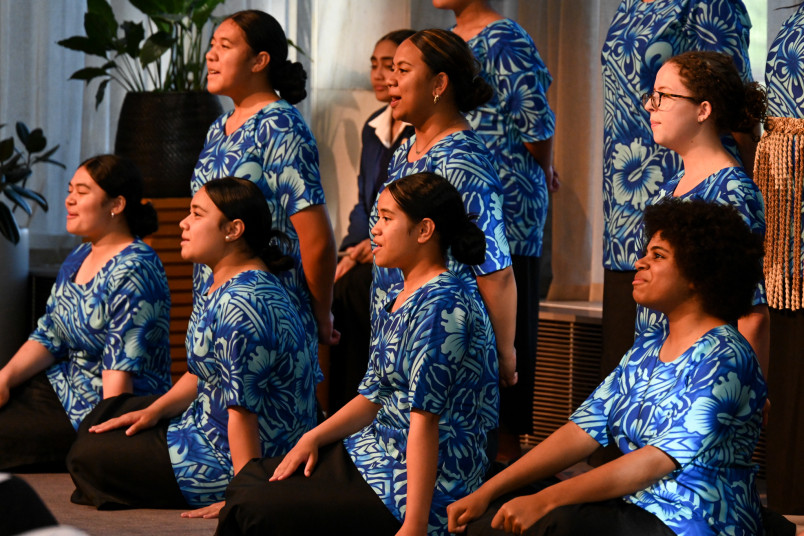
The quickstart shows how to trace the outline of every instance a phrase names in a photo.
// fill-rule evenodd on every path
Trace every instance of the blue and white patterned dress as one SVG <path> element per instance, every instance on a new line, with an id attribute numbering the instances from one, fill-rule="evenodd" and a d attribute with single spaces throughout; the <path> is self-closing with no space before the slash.
<path id="1" fill-rule="evenodd" d="M 678 535 L 720 535 L 745 536 L 763 534 L 760 513 L 760 501 L 755 484 L 755 469 L 751 457 L 760 434 L 763 406 L 768 393 L 755 356 L 747 341 L 730 325 L 722 325 L 709 331 L 674 361 L 667 363 L 659 361 L 659 352 L 667 335 L 662 326 L 654 326 L 641 336 L 615 369 L 570 418 L 600 444 L 607 445 L 611 438 L 624 454 L 649 445 L 659 449 L 674 459 L 679 467 L 648 488 L 626 496 L 625 500 L 653 513 Z"/>
<path id="2" fill-rule="evenodd" d="M 459 131 L 443 138 L 422 157 L 414 162 L 407 162 L 407 156 L 416 139 L 415 135 L 399 147 L 392 157 L 388 173 L 389 179 L 380 191 L 389 183 L 412 174 L 426 171 L 435 173 L 446 179 L 460 192 L 467 214 L 477 215 L 476 223 L 486 236 L 486 257 L 484 263 L 471 267 L 456 261 L 449 253 L 447 257 L 447 268 L 463 279 L 473 291 L 477 300 L 482 300 L 477 289 L 476 276 L 495 272 L 511 265 L 511 261 L 503 216 L 503 197 L 501 183 L 488 158 L 489 152 L 473 131 Z M 386 293 L 396 294 L 401 290 L 403 281 L 401 270 L 378 267 L 374 264 L 372 288 L 372 316 L 386 302 Z M 376 202 L 370 216 L 370 230 L 374 227 L 378 219 Z"/>
<path id="3" fill-rule="evenodd" d="M 294 260 L 294 268 L 278 275 L 300 312 L 311 349 L 317 356 L 318 340 L 317 324 L 312 312 L 311 297 L 303 271 L 298 235 L 290 220 L 291 216 L 311 206 L 325 204 L 324 192 L 321 185 L 316 142 L 300 113 L 286 101 L 280 100 L 268 105 L 248 119 L 241 127 L 229 135 L 225 134 L 225 124 L 232 112 L 225 113 L 211 125 L 192 178 L 191 186 L 193 195 L 209 180 L 229 176 L 245 178 L 255 183 L 264 194 L 271 211 L 273 227 L 289 236 L 292 250 L 287 252 Z M 209 268 L 203 265 L 194 265 L 194 289 L 196 297 L 211 276 Z M 323 379 L 319 369 L 319 378 Z"/>
<path id="4" fill-rule="evenodd" d="M 343 441 L 358 471 L 400 522 L 404 520 L 407 496 L 407 443 L 410 426 L 410 410 L 417 409 L 439 415 L 439 450 L 437 474 L 428 529 L 428 535 L 447 535 L 446 506 L 473 491 L 479 486 L 489 463 L 485 452 L 487 432 L 497 426 L 499 400 L 497 358 L 491 325 L 485 310 L 477 305 L 469 288 L 451 272 L 444 272 L 420 288 L 395 312 L 388 311 L 396 296 L 387 297 L 373 325 L 369 368 L 358 390 L 361 394 L 381 407 L 373 423 Z"/>
<path id="5" fill-rule="evenodd" d="M 759 188 L 747 175 L 742 167 L 729 167 L 712 174 L 690 191 L 678 197 L 686 200 L 699 199 L 724 205 L 730 205 L 738 210 L 743 220 L 753 233 L 765 237 L 765 222 L 764 203 Z M 662 313 L 637 304 L 637 312 L 635 332 L 637 336 L 656 322 L 666 323 L 666 318 Z M 676 188 L 684 174 L 683 170 L 663 187 L 654 202 L 673 196 Z M 760 281 L 754 294 L 752 305 L 767 304 L 764 281 Z M 647 244 L 647 238 L 643 236 L 640 240 L 642 252 Z M 644 227 L 640 224 L 640 235 L 644 235 Z"/>
<path id="6" fill-rule="evenodd" d="M 641 254 L 639 249 L 642 212 L 648 200 L 654 197 L 665 182 L 675 177 L 682 168 L 681 159 L 677 154 L 654 143 L 648 113 L 641 104 L 640 96 L 652 89 L 657 72 L 664 62 L 673 56 L 691 50 L 712 50 L 731 55 L 744 80 L 751 80 L 747 49 L 751 23 L 741 0 L 658 0 L 648 3 L 637 0 L 623 0 L 610 26 L 602 51 L 604 110 L 603 199 L 604 224 L 603 253 L 604 268 L 616 271 L 632 271 Z M 740 161 L 733 138 L 724 137 L 724 145 Z"/>
<path id="7" fill-rule="evenodd" d="M 766 69 L 766 79 L 768 102 L 768 116 L 779 117 L 804 118 L 804 34 L 801 30 L 804 25 L 804 5 L 801 5 L 785 22 L 773 42 L 769 51 Z"/>
<path id="8" fill-rule="evenodd" d="M 546 93 L 552 79 L 531 38 L 517 23 L 509 19 L 501 19 L 488 25 L 478 34 L 469 40 L 468 44 L 481 66 L 481 75 L 496 92 L 489 101 L 466 115 L 473 129 L 489 149 L 503 188 L 506 233 L 512 255 L 535 257 L 541 256 L 543 235 L 549 199 L 543 170 L 523 144 L 545 140 L 554 136 L 555 117 L 547 102 Z"/>
<path id="9" fill-rule="evenodd" d="M 131 373 L 134 395 L 164 394 L 171 387 L 169 344 L 170 295 L 162 263 L 152 248 L 136 239 L 105 264 L 90 281 L 84 284 L 77 284 L 73 279 L 91 250 L 91 244 L 84 243 L 75 248 L 61 266 L 46 306 L 46 310 L 30 338 L 43 346 L 58 360 L 45 371 L 75 430 L 83 419 L 103 398 L 102 371 L 115 370 Z"/>
<path id="10" fill-rule="evenodd" d="M 317 406 L 315 396 L 317 358 L 309 350 L 299 315 L 277 277 L 266 272 L 253 270 L 239 273 L 209 295 L 203 294 L 195 301 L 186 340 L 189 372 L 198 377 L 198 396 L 182 415 L 171 420 L 167 434 L 169 454 L 178 484 L 189 506 L 201 507 L 223 499 L 224 490 L 234 475 L 228 437 L 228 406 L 240 406 L 258 415 L 261 456 L 279 456 L 285 454 L 305 432 L 315 426 Z"/>

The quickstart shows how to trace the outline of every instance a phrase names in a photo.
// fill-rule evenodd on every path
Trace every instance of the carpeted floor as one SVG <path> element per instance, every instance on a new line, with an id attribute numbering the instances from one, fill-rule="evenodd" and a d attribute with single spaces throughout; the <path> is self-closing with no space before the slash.
<path id="1" fill-rule="evenodd" d="M 147 509 L 108 511 L 99 511 L 92 507 L 72 504 L 69 499 L 74 487 L 68 474 L 21 474 L 17 475 L 33 487 L 51 511 L 60 524 L 75 527 L 93 536 L 211 536 L 214 532 L 217 524 L 216 520 L 195 519 L 185 519 L 180 517 L 181 510 L 159 510 Z"/>

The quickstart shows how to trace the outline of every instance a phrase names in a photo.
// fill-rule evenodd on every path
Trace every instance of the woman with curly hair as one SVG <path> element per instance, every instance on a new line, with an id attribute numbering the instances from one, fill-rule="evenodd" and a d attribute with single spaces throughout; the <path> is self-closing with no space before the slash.
<path id="1" fill-rule="evenodd" d="M 473 493 L 448 507 L 449 530 L 473 535 L 520 534 L 558 536 L 584 534 L 622 535 L 729 534 L 744 536 L 764 534 L 752 454 L 759 437 L 767 389 L 752 348 L 732 323 L 751 310 L 753 292 L 762 275 L 762 239 L 748 228 L 735 207 L 698 200 L 667 199 L 645 210 L 645 237 L 650 239 L 644 257 L 637 261 L 632 295 L 638 303 L 664 313 L 668 325 L 655 324 L 640 335 L 615 369 L 557 431 Z M 624 455 L 580 475 L 553 484 L 542 482 L 532 488 L 520 488 L 569 468 L 612 440 Z"/>
<path id="2" fill-rule="evenodd" d="M 641 97 L 649 116 L 655 142 L 679 155 L 683 163 L 683 169 L 660 189 L 654 200 L 670 196 L 685 199 L 696 198 L 734 206 L 754 233 L 763 238 L 765 231 L 764 205 L 759 189 L 742 166 L 724 146 L 720 136 L 725 132 L 753 132 L 764 117 L 766 108 L 765 93 L 757 83 L 743 83 L 730 56 L 717 52 L 695 51 L 674 56 L 663 65 L 657 75 L 653 89 Z M 763 280 L 757 286 L 750 312 L 739 320 L 738 329 L 752 345 L 764 372 L 768 370 L 769 350 L 769 315 Z M 637 335 L 661 319 L 661 314 L 638 305 L 636 328 Z"/>
<path id="3" fill-rule="evenodd" d="M 288 239 L 272 227 L 270 210 L 258 187 L 246 179 L 228 177 L 209 181 L 192 198 L 189 215 L 180 223 L 182 229 L 181 258 L 208 266 L 212 275 L 195 301 L 187 333 L 188 370 L 163 397 L 118 397 L 101 403 L 84 421 L 68 458 L 68 468 L 77 488 L 72 501 L 101 508 L 118 507 L 200 508 L 185 517 L 215 517 L 222 505 L 223 492 L 231 479 L 252 457 L 283 455 L 316 421 L 315 379 L 318 361 L 308 347 L 302 320 L 277 275 L 294 264 L 281 247 Z"/>

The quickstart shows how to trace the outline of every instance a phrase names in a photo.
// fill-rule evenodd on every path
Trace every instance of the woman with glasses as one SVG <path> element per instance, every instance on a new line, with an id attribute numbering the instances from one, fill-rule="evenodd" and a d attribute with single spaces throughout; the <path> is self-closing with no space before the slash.
<path id="1" fill-rule="evenodd" d="M 685 199 L 697 198 L 735 206 L 754 233 L 764 237 L 765 229 L 764 205 L 760 191 L 736 158 L 724 146 L 720 137 L 723 132 L 751 133 L 758 127 L 766 108 L 764 90 L 756 83 L 743 83 L 730 56 L 715 52 L 688 52 L 672 58 L 662 66 L 657 75 L 653 91 L 642 96 L 645 108 L 650 114 L 650 123 L 655 142 L 678 155 L 683 163 L 683 170 L 665 184 L 653 199 L 659 199 L 669 196 Z M 757 287 L 750 312 L 738 321 L 738 328 L 752 346 L 764 371 L 768 371 L 769 315 L 763 281 Z M 655 323 L 665 321 L 660 313 L 638 306 L 636 328 L 637 336 Z"/>
<path id="2" fill-rule="evenodd" d="M 653 142 L 648 114 L 643 111 L 639 96 L 650 90 L 659 69 L 669 58 L 690 50 L 713 50 L 732 56 L 743 80 L 750 80 L 748 49 L 750 21 L 742 0 L 622 0 L 609 28 L 602 51 L 604 135 L 603 144 L 603 203 L 604 225 L 603 248 L 604 282 L 603 315 L 603 356 L 601 360 L 601 379 L 609 373 L 633 342 L 633 332 L 635 304 L 630 294 L 635 262 L 642 255 L 637 244 L 640 238 L 639 222 L 646 202 L 657 193 L 658 189 L 682 169 L 680 156 Z M 736 139 L 746 148 L 738 153 L 747 168 L 751 169 L 754 149 L 749 136 L 739 134 L 734 137 L 726 134 L 727 146 L 732 155 L 738 155 Z"/>

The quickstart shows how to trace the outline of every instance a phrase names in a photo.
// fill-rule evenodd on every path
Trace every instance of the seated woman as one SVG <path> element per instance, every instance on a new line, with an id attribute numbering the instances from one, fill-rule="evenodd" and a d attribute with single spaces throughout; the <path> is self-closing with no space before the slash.
<path id="1" fill-rule="evenodd" d="M 187 333 L 188 372 L 162 397 L 121 397 L 101 403 L 84 421 L 66 463 L 77 488 L 73 501 L 101 506 L 160 507 L 205 507 L 186 516 L 216 516 L 225 489 L 232 477 L 251 458 L 285 454 L 316 422 L 315 375 L 318 366 L 306 342 L 303 324 L 275 273 L 292 266 L 292 260 L 278 248 L 286 237 L 272 228 L 270 210 L 258 187 L 246 179 L 225 178 L 209 181 L 193 196 L 190 213 L 182 222 L 181 258 L 208 266 L 213 273 L 194 306 Z"/>
<path id="2" fill-rule="evenodd" d="M 142 203 L 142 176 L 132 162 L 113 155 L 99 155 L 83 162 L 70 181 L 65 202 L 67 213 L 66 230 L 86 240 L 73 250 L 62 265 L 37 328 L 14 356 L 0 356 L 0 465 L 0 470 L 34 465 L 63 470 L 64 459 L 75 438 L 75 431 L 84 418 L 101 399 L 125 393 L 141 395 L 162 394 L 170 388 L 169 323 L 170 296 L 163 266 L 155 252 L 140 239 L 158 228 L 156 212 L 151 205 Z"/>
<path id="3" fill-rule="evenodd" d="M 445 179 L 431 173 L 419 173 L 391 183 L 378 197 L 379 220 L 372 229 L 375 261 L 379 266 L 400 268 L 405 280 L 400 292 L 387 295 L 373 328 L 369 366 L 356 397 L 326 421 L 302 437 L 286 457 L 251 461 L 230 483 L 218 528 L 218 535 L 243 534 L 293 535 L 338 533 L 352 535 L 419 534 L 446 535 L 446 505 L 477 488 L 487 468 L 486 434 L 498 424 L 498 370 L 492 329 L 486 311 L 478 306 L 466 284 L 446 268 L 446 251 L 467 265 L 484 261 L 485 236 L 465 213 L 460 195 Z M 304 475 L 293 475 L 303 466 Z"/>
<path id="4" fill-rule="evenodd" d="M 733 324 L 750 309 L 754 289 L 761 276 L 762 239 L 751 232 L 734 207 L 695 200 L 667 199 L 645 210 L 646 237 L 650 237 L 645 256 L 638 261 L 632 290 L 635 301 L 665 313 L 668 325 L 656 324 L 640 335 L 612 373 L 571 416 L 569 422 L 469 496 L 448 506 L 449 530 L 474 535 L 513 533 L 533 535 L 624 534 L 655 535 L 763 535 L 754 466 L 750 458 L 758 439 L 767 390 L 753 350 Z M 625 455 L 577 476 L 526 494 L 509 495 L 528 484 L 553 475 L 582 460 L 612 440 Z"/>

